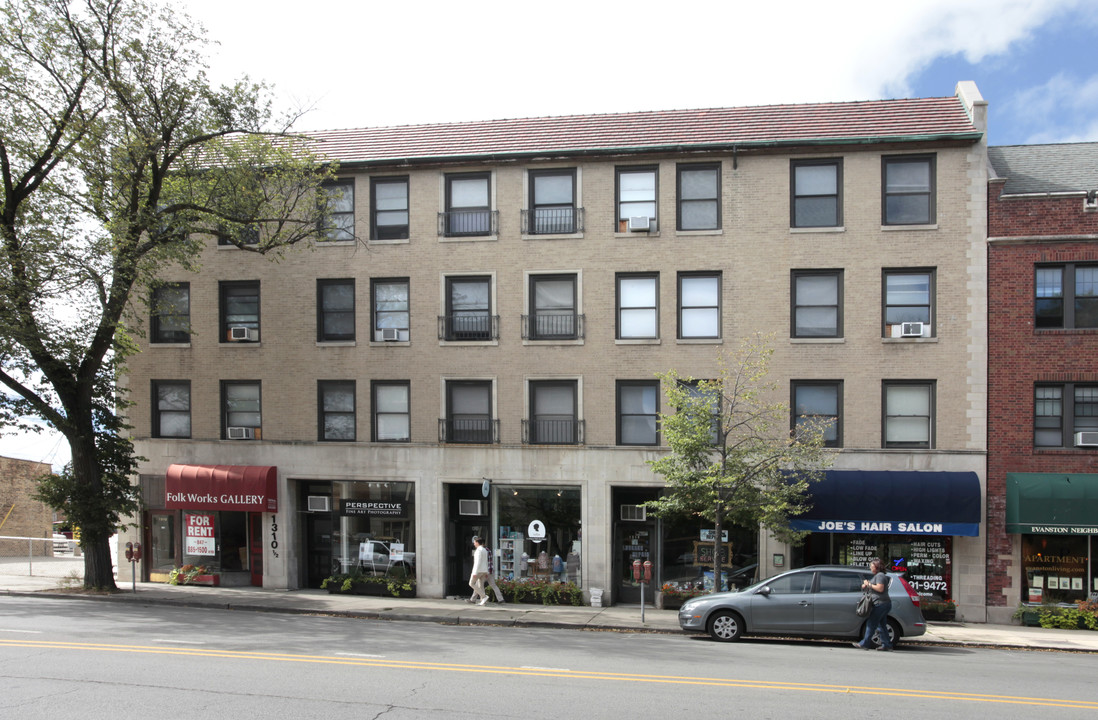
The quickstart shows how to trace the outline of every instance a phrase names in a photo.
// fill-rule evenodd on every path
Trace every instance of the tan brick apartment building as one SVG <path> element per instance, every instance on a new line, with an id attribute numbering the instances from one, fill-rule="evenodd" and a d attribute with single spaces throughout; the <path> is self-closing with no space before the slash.
<path id="1" fill-rule="evenodd" d="M 1098 591 L 1098 285 L 1098 143 L 989 147 L 992 176 L 989 185 L 989 291 L 988 596 L 988 619 L 1005 623 L 1021 603 L 1074 602 Z"/>
<path id="2" fill-rule="evenodd" d="M 657 521 L 635 507 L 661 490 L 646 462 L 664 452 L 654 413 L 666 409 L 654 374 L 671 368 L 699 379 L 716 375 L 717 352 L 758 331 L 774 332 L 773 368 L 797 414 L 832 415 L 837 458 L 803 527 L 815 530 L 804 548 L 789 548 L 746 528 L 730 539 L 732 565 L 749 577 L 822 560 L 857 562 L 878 551 L 903 564 L 922 593 L 955 599 L 966 619 L 984 620 L 984 541 L 982 525 L 986 424 L 986 106 L 973 83 L 961 83 L 954 97 L 507 120 L 312 133 L 340 163 L 343 188 L 324 240 L 277 263 L 210 242 L 198 274 L 167 268 L 149 334 L 128 375 L 145 500 L 146 573 L 161 573 L 182 562 L 205 562 L 224 580 L 282 588 L 316 587 L 335 567 L 403 564 L 414 569 L 422 596 L 466 593 L 471 534 L 485 535 L 501 577 L 570 579 L 614 602 L 636 602 L 640 594 L 626 576 L 633 558 L 653 559 L 659 584 L 700 579 L 698 521 Z"/>

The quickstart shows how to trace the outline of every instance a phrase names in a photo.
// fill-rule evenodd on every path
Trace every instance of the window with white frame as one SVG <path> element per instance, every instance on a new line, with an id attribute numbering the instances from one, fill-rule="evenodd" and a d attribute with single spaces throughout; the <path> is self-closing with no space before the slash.
<path id="1" fill-rule="evenodd" d="M 371 240 L 409 239 L 409 181 L 407 177 L 377 177 L 371 179 Z"/>
<path id="2" fill-rule="evenodd" d="M 643 231 L 654 232 L 658 227 L 658 167 L 637 167 L 629 166 L 616 168 L 616 177 L 617 219 L 619 231 L 634 230 L 643 227 Z"/>
<path id="3" fill-rule="evenodd" d="M 252 433 L 245 433 L 245 437 L 252 435 L 251 439 L 259 439 L 261 427 L 261 385 L 259 381 L 221 381 L 222 413 L 222 438 L 236 438 L 233 434 L 235 429 L 250 429 Z"/>
<path id="4" fill-rule="evenodd" d="M 934 313 L 935 271 L 930 269 L 885 269 L 883 273 L 884 305 L 884 337 L 931 336 L 935 334 L 932 322 Z"/>
<path id="5" fill-rule="evenodd" d="M 373 332 L 375 341 L 408 341 L 410 329 L 410 301 L 409 280 L 405 278 L 372 279 L 371 286 L 373 313 Z"/>

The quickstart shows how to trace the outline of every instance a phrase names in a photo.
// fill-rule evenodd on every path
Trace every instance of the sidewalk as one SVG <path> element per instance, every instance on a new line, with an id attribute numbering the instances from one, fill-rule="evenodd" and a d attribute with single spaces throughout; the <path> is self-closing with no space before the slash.
<path id="1" fill-rule="evenodd" d="M 80 595 L 63 592 L 60 577 L 0 575 L 0 595 L 47 597 L 121 603 L 133 602 L 184 607 L 203 607 L 244 611 L 313 614 L 396 621 L 436 622 L 445 624 L 564 628 L 626 632 L 651 632 L 680 633 L 676 611 L 645 608 L 643 624 L 640 606 L 573 607 L 514 604 L 475 606 L 461 600 L 425 598 L 404 599 L 333 594 L 320 590 L 271 590 L 251 587 L 229 588 L 138 583 L 134 594 L 131 583 L 119 583 L 120 593 L 107 596 Z M 903 643 L 1093 652 L 1098 652 L 1098 632 L 1058 630 L 1020 626 L 967 623 L 932 623 L 924 636 L 904 639 Z"/>

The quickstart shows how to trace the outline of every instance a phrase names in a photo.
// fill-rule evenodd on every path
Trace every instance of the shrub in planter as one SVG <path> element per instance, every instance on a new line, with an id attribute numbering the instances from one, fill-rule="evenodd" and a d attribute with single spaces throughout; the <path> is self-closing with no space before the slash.
<path id="1" fill-rule="evenodd" d="M 499 579 L 497 584 L 506 601 L 516 603 L 580 606 L 584 605 L 582 589 L 573 583 L 544 580 L 522 579 L 517 580 Z"/>
<path id="2" fill-rule="evenodd" d="M 347 574 L 335 574 L 325 579 L 320 587 L 332 593 L 375 595 L 391 595 L 395 597 L 415 597 L 416 582 L 414 577 L 410 577 L 402 571 L 395 570 L 389 574 L 384 576 L 368 575 L 358 572 Z"/>
<path id="3" fill-rule="evenodd" d="M 925 620 L 952 621 L 956 619 L 956 606 L 954 602 L 948 599 L 944 600 L 924 599 L 920 606 Z"/>
<path id="4" fill-rule="evenodd" d="M 674 586 L 668 583 L 661 588 L 662 602 L 663 609 L 678 609 L 686 600 L 703 595 L 708 594 L 709 591 L 701 588 L 682 588 Z"/>

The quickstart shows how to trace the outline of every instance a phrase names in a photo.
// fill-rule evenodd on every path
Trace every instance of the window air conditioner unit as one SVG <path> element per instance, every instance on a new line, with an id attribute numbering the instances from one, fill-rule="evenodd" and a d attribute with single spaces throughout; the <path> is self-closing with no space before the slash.
<path id="1" fill-rule="evenodd" d="M 646 521 L 647 508 L 639 505 L 621 505 L 621 520 L 626 521 Z"/>
<path id="2" fill-rule="evenodd" d="M 923 337 L 928 324 L 921 322 L 903 322 L 901 325 L 900 337 Z"/>
<path id="3" fill-rule="evenodd" d="M 648 216 L 640 216 L 638 217 L 630 217 L 628 220 L 628 230 L 631 232 L 649 232 L 651 220 Z"/>
<path id="4" fill-rule="evenodd" d="M 396 328 L 383 328 L 381 331 L 382 340 L 387 342 L 398 341 L 399 339 L 399 330 Z"/>
<path id="5" fill-rule="evenodd" d="M 459 499 L 459 515 L 466 516 L 481 516 L 486 515 L 485 501 L 472 499 Z"/>
<path id="6" fill-rule="evenodd" d="M 255 439 L 255 428 L 251 427 L 228 426 L 227 429 L 227 435 L 228 439 L 233 440 Z"/>
<path id="7" fill-rule="evenodd" d="M 241 326 L 234 326 L 229 328 L 229 339 L 232 341 L 257 341 L 259 337 L 258 330 L 252 328 Z"/>
<path id="8" fill-rule="evenodd" d="M 307 510 L 310 512 L 330 512 L 330 498 L 327 496 L 307 496 Z"/>
<path id="9" fill-rule="evenodd" d="M 1074 433 L 1074 445 L 1077 447 L 1098 447 L 1098 431 L 1083 431 Z"/>

